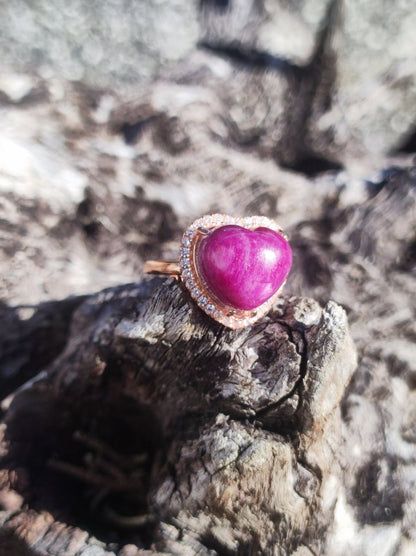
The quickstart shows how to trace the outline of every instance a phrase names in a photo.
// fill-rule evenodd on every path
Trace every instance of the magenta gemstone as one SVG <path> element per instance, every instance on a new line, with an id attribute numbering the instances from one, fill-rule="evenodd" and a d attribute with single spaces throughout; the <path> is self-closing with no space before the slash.
<path id="1" fill-rule="evenodd" d="M 198 252 L 198 267 L 207 286 L 220 301 L 236 309 L 243 310 L 252 310 L 265 302 L 278 290 L 285 280 L 290 270 L 292 262 L 292 254 L 290 246 L 284 237 L 278 233 L 270 229 L 262 227 L 254 230 L 250 230 L 234 225 L 227 225 L 215 230 L 201 242 Z"/>

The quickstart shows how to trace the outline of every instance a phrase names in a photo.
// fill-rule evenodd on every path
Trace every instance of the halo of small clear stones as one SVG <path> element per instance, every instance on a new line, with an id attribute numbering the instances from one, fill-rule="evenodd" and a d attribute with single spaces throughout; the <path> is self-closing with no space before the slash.
<path id="1" fill-rule="evenodd" d="M 198 304 L 202 307 L 206 307 L 207 303 L 208 305 L 208 300 L 206 296 L 201 296 L 198 300 Z"/>
<path id="2" fill-rule="evenodd" d="M 269 218 L 260 216 L 235 218 L 229 215 L 213 214 L 196 219 L 185 231 L 182 240 L 182 246 L 180 250 L 180 260 L 181 276 L 192 297 L 201 309 L 218 322 L 232 329 L 240 329 L 252 324 L 266 314 L 281 293 L 284 283 L 272 297 L 253 311 L 245 311 L 232 309 L 218 303 L 200 281 L 198 275 L 192 255 L 195 247 L 196 236 L 198 229 L 206 229 L 210 231 L 226 225 L 237 225 L 249 229 L 254 229 L 260 227 L 265 227 L 279 233 L 287 239 L 279 225 Z"/>

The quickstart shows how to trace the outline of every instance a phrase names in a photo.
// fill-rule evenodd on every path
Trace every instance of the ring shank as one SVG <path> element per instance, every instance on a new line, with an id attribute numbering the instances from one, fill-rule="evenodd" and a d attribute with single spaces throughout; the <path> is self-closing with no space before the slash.
<path id="1" fill-rule="evenodd" d="M 144 268 L 144 272 L 148 274 L 162 274 L 174 276 L 180 276 L 180 265 L 176 262 L 172 262 L 162 261 L 150 260 L 145 262 Z"/>

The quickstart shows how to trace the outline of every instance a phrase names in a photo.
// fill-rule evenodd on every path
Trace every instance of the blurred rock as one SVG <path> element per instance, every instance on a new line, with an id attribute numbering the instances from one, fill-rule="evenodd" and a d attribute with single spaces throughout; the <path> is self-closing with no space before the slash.
<path id="1" fill-rule="evenodd" d="M 416 125 L 416 38 L 415 34 L 416 22 L 415 3 L 411 0 L 403 0 L 396 2 L 384 2 L 380 0 L 352 0 L 345 2 L 345 39 L 340 49 L 339 60 L 339 81 L 337 97 L 340 109 L 345 118 L 346 125 L 370 152 L 378 153 L 387 152 L 397 149 Z"/>
<path id="2" fill-rule="evenodd" d="M 366 151 L 377 154 L 399 149 L 416 127 L 416 39 L 414 33 L 416 22 L 416 14 L 412 0 L 389 3 L 378 0 L 339 0 L 343 15 L 337 39 L 337 81 L 333 91 L 330 110 L 321 119 L 319 124 L 322 130 L 329 127 L 335 128 L 338 142 L 344 145 L 353 142 L 357 145 L 349 154 L 352 159 Z M 314 51 L 316 36 L 322 25 L 327 8 L 332 4 L 332 0 L 272 1 L 235 0 L 230 11 L 224 10 L 210 11 L 202 23 L 201 30 L 204 40 L 224 44 L 236 44 L 255 48 L 262 52 L 302 65 L 307 64 Z"/>
<path id="3" fill-rule="evenodd" d="M 198 31 L 195 2 L 183 0 L 160 0 L 152 2 L 113 0 L 103 2 L 99 0 L 85 1 L 86 0 L 43 2 L 18 0 L 12 3 L 6 1 L 0 2 L 0 48 L 3 65 L 19 72 L 38 72 L 45 77 L 59 76 L 69 80 L 81 81 L 98 86 L 130 84 L 146 80 L 165 67 L 174 63 L 194 47 Z"/>
<path id="4" fill-rule="evenodd" d="M 0 2 L 0 51 L 4 68 L 19 73 L 34 72 L 46 78 L 59 77 L 98 86 L 115 86 L 122 90 L 128 87 L 138 87 L 194 50 L 199 38 L 209 43 L 237 44 L 255 49 L 301 65 L 306 64 L 313 53 L 317 35 L 331 0 L 273 1 L 235 0 L 231 2 L 210 0 L 141 2 L 114 0 L 110 2 L 86 1 L 41 3 L 18 1 L 12 3 Z M 416 14 L 412 0 L 385 3 L 381 0 L 339 0 L 344 14 L 337 54 L 338 78 L 331 103 L 332 107 L 320 120 L 321 129 L 337 128 L 337 142 L 344 145 L 352 141 L 360 146 L 348 153 L 352 160 L 365 150 L 376 154 L 400 149 L 416 127 L 416 40 L 414 33 Z M 25 86 L 15 80 L 1 89 L 14 100 L 24 93 Z"/>
<path id="5" fill-rule="evenodd" d="M 323 496 L 334 503 L 334 517 L 323 553 L 333 556 L 373 554 L 392 556 L 416 552 L 415 484 L 416 436 L 414 342 L 416 336 L 414 303 L 415 279 L 415 142 L 404 145 L 414 114 L 414 79 L 410 3 L 345 2 L 343 25 L 338 12 L 320 29 L 327 2 L 274 3 L 232 1 L 204 0 L 198 3 L 203 46 L 191 49 L 181 62 L 155 77 L 154 51 L 129 74 L 130 60 L 121 63 L 122 74 L 109 69 L 113 58 L 106 54 L 93 72 L 82 70 L 83 79 L 93 76 L 92 82 L 66 80 L 61 65 L 73 59 L 48 42 L 52 33 L 57 42 L 68 40 L 53 27 L 68 15 L 47 18 L 51 31 L 39 32 L 33 5 L 1 3 L 5 59 L 0 85 L 0 285 L 3 359 L 0 370 L 6 393 L 29 379 L 46 379 L 39 369 L 55 360 L 64 384 L 68 376 L 57 358 L 67 344 L 73 312 L 82 298 L 62 299 L 140 280 L 140 287 L 127 285 L 101 294 L 82 307 L 103 307 L 98 321 L 114 326 L 105 304 L 114 293 L 114 320 L 120 307 L 151 296 L 141 272 L 146 258 L 177 259 L 181 232 L 195 217 L 215 211 L 239 215 L 262 214 L 278 220 L 289 235 L 295 260 L 284 295 L 312 298 L 294 311 L 294 342 L 302 341 L 302 328 L 316 327 L 320 312 L 313 307 L 332 299 L 345 308 L 358 352 L 358 368 L 341 404 L 340 426 L 331 432 L 340 442 L 336 456 L 344 460 L 342 481 L 336 485 L 328 479 Z M 70 347 L 81 373 L 89 367 L 92 381 L 101 379 L 108 353 L 108 326 L 78 335 L 81 343 Z M 190 552 L 203 549 L 191 534 L 165 522 L 157 534 L 172 550 L 180 550 L 180 538 L 186 539 Z M 46 416 L 50 408 L 41 387 L 38 398 L 19 394 L 25 431 L 34 412 Z M 98 395 L 85 423 L 105 432 L 101 409 L 108 407 Z M 218 524 L 208 542 L 219 543 L 229 552 L 236 549 L 228 530 Z M 126 437 L 128 447 L 140 432 L 153 432 L 151 416 Z M 158 345 L 165 363 L 173 356 L 167 330 Z M 109 376 L 120 389 L 118 356 L 108 359 Z M 331 399 L 332 380 L 316 401 L 315 414 Z M 36 64 L 24 45 L 27 38 L 39 47 L 42 63 Z M 131 417 L 122 403 L 123 411 L 115 411 L 114 438 L 119 439 L 120 419 Z M 96 5 L 97 14 L 111 13 L 119 26 L 114 3 Z M 132 355 L 143 352 L 144 371 L 152 366 L 141 338 Z M 96 22 L 76 20 L 83 41 Z M 298 485 L 302 494 L 309 489 L 307 480 L 313 470 L 304 469 Z M 149 301 L 150 312 L 168 318 L 170 310 Z M 325 311 L 325 326 L 337 326 L 337 312 Z M 119 50 L 110 44 L 121 59 L 131 46 L 128 38 Z M 15 52 L 26 56 L 31 70 L 13 58 Z M 275 417 L 273 407 L 260 425 L 268 427 Z M 287 418 L 295 405 L 288 403 L 278 407 Z M 137 378 L 138 368 L 127 358 L 128 373 Z M 132 321 L 144 317 L 141 306 L 133 312 Z M 185 515 L 186 531 L 197 523 Z M 52 7 L 39 4 L 35 8 L 49 14 Z M 198 313 L 194 306 L 185 304 L 191 316 Z M 95 358 L 98 338 L 102 340 L 100 355 Z M 275 331 L 266 337 L 276 347 Z M 278 358 L 265 358 L 265 369 Z M 34 32 L 25 31 L 31 16 Z M 273 325 L 267 318 L 257 326 Z M 315 455 L 322 459 L 326 453 L 319 449 Z M 320 347 L 326 351 L 325 334 Z"/>

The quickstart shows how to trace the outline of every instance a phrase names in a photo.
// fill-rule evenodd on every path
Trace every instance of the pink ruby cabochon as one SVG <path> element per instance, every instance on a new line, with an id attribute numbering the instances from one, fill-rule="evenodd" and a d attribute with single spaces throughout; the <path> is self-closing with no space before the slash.
<path id="1" fill-rule="evenodd" d="M 220 301 L 238 310 L 252 310 L 266 302 L 281 286 L 289 273 L 292 263 L 292 252 L 288 242 L 282 235 L 268 228 L 262 227 L 252 230 L 235 225 L 227 225 L 216 229 L 202 240 L 197 256 L 198 267 L 207 286 Z"/>

